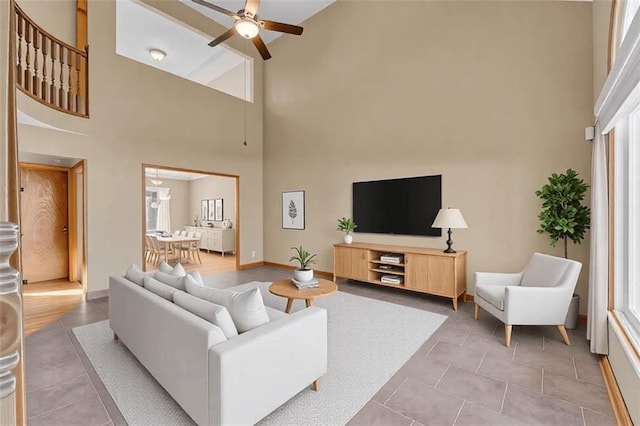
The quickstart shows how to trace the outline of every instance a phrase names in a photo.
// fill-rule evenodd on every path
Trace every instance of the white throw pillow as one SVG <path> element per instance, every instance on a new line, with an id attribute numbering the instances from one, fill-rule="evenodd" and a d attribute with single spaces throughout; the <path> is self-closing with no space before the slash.
<path id="1" fill-rule="evenodd" d="M 164 260 L 159 266 L 159 271 L 164 273 L 178 277 L 181 277 L 186 275 L 186 270 L 185 272 L 184 268 L 181 263 L 177 263 L 174 267 L 172 267 L 167 263 Z"/>
<path id="2" fill-rule="evenodd" d="M 244 332 L 268 323 L 269 319 L 259 288 L 255 288 L 242 292 L 237 292 L 220 290 L 198 285 L 191 280 L 185 280 L 186 289 L 188 293 L 207 301 L 226 307 L 232 318 L 239 333 Z"/>
<path id="3" fill-rule="evenodd" d="M 144 288 L 145 288 L 157 295 L 164 298 L 169 301 L 173 303 L 173 294 L 179 290 L 175 288 L 165 284 L 161 283 L 151 276 L 146 276 L 144 279 Z"/>
<path id="4" fill-rule="evenodd" d="M 175 304 L 192 313 L 206 320 L 219 327 L 227 339 L 237 336 L 238 332 L 227 309 L 223 306 L 211 303 L 199 298 L 183 292 L 175 292 L 173 296 Z"/>
<path id="5" fill-rule="evenodd" d="M 148 274 L 143 271 L 135 264 L 131 264 L 126 272 L 125 277 L 129 280 L 141 286 L 144 284 L 144 279 Z"/>
<path id="6" fill-rule="evenodd" d="M 198 270 L 192 270 L 187 273 L 187 275 L 191 276 L 198 284 L 203 285 L 204 285 L 203 277 L 202 276 Z"/>
<path id="7" fill-rule="evenodd" d="M 182 291 L 185 291 L 185 285 L 184 280 L 186 276 L 182 277 L 174 276 L 170 274 L 164 273 L 160 271 L 155 271 L 154 275 L 153 273 L 154 278 L 162 283 L 170 286 Z"/>

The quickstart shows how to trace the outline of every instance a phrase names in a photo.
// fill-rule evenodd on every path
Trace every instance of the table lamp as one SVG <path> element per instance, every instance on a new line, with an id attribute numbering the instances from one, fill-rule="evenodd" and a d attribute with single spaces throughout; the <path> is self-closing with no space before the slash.
<path id="1" fill-rule="evenodd" d="M 448 228 L 448 232 L 447 249 L 443 251 L 446 253 L 456 253 L 456 251 L 452 249 L 453 242 L 451 238 L 452 228 L 468 228 L 467 224 L 464 219 L 459 209 L 446 208 L 448 209 L 440 209 L 432 225 L 433 228 Z"/>

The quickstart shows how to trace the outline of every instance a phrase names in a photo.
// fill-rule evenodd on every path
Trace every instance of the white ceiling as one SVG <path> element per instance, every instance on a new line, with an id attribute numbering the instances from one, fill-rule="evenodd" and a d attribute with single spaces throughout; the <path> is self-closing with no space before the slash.
<path id="1" fill-rule="evenodd" d="M 242 63 L 247 57 L 225 45 L 220 45 L 213 48 L 208 46 L 210 38 L 144 4 L 129 0 L 117 0 L 116 7 L 116 53 L 145 64 L 207 86 L 218 77 Z M 166 52 L 166 57 L 161 61 L 155 61 L 149 54 L 149 49 L 158 49 Z"/>
<path id="2" fill-rule="evenodd" d="M 199 32 L 179 21 L 162 13 L 148 5 L 131 0 L 116 0 L 116 53 L 147 65 L 251 101 L 253 97 L 251 79 L 245 79 L 245 88 L 240 91 L 236 88 L 225 88 L 216 83 L 216 79 L 244 62 L 251 62 L 251 58 L 231 48 L 224 43 L 212 48 L 207 45 L 214 37 Z M 264 0 L 259 7 L 258 16 L 264 19 L 298 25 L 310 17 L 332 4 L 336 0 Z M 190 0 L 178 0 L 225 27 L 230 27 L 233 22 L 232 18 L 197 4 Z M 210 0 L 215 4 L 236 12 L 244 7 L 244 0 Z M 264 30 L 259 31 L 266 44 L 279 37 L 282 33 Z M 166 52 L 166 57 L 161 61 L 154 61 L 148 53 L 149 49 L 158 49 Z M 244 70 L 248 73 L 252 68 L 250 63 Z M 303 42 L 304 33 L 299 41 Z"/>
<path id="3" fill-rule="evenodd" d="M 81 159 L 68 157 L 52 156 L 43 154 L 26 152 L 20 151 L 18 155 L 19 157 L 19 161 L 28 163 L 49 165 L 53 166 L 68 167 L 72 167 L 81 161 Z"/>
<path id="4" fill-rule="evenodd" d="M 335 2 L 335 0 L 263 0 L 260 4 L 257 15 L 261 19 L 299 25 L 309 18 Z M 232 18 L 203 6 L 197 4 L 190 0 L 179 0 L 179 1 L 196 10 L 227 28 L 231 26 L 234 21 Z M 245 0 L 204 0 L 224 8 L 233 12 L 237 12 L 245 7 Z M 260 34 L 266 44 L 282 36 L 282 33 L 261 29 Z M 299 37 L 292 35 L 285 35 L 288 37 Z M 300 37 L 304 38 L 304 34 Z"/>

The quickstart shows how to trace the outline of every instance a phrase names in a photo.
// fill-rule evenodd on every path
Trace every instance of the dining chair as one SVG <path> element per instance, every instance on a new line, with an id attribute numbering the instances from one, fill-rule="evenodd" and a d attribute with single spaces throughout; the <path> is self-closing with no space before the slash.
<path id="1" fill-rule="evenodd" d="M 200 257 L 200 247 L 202 236 L 202 232 L 193 232 L 193 235 L 189 235 L 190 238 L 196 238 L 199 240 L 182 245 L 182 251 L 186 251 L 186 258 L 191 259 L 195 263 L 197 255 L 198 263 L 202 264 L 202 261 Z"/>

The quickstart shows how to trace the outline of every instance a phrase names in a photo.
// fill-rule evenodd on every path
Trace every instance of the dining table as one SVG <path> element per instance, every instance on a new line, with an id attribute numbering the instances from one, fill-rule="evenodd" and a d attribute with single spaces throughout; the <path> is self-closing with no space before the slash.
<path id="1" fill-rule="evenodd" d="M 194 237 L 171 235 L 173 236 L 158 236 L 156 237 L 158 242 L 164 244 L 164 252 L 165 262 L 169 263 L 168 262 L 168 256 L 169 248 L 173 245 L 178 246 L 178 261 L 182 264 L 182 250 L 179 248 L 184 244 L 189 244 L 201 241 L 201 237 Z"/>

